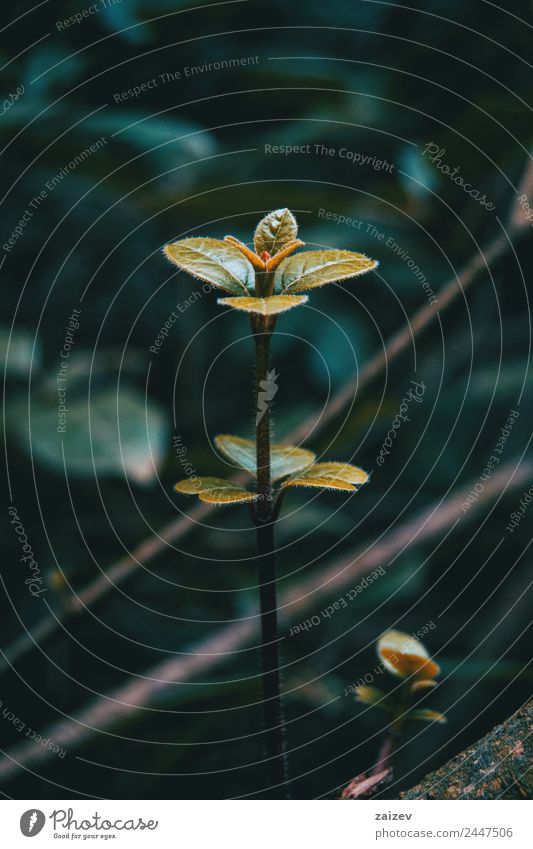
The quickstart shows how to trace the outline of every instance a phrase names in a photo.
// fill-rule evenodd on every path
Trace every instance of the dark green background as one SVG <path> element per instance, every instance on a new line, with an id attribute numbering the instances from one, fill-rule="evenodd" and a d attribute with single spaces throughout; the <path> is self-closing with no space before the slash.
<path id="1" fill-rule="evenodd" d="M 159 252 L 164 242 L 187 235 L 237 236 L 249 242 L 259 216 L 282 205 L 295 210 L 307 246 L 358 249 L 380 260 L 379 273 L 313 293 L 309 309 L 296 310 L 279 320 L 272 361 L 280 376 L 275 405 L 275 435 L 280 438 L 342 385 L 427 299 L 412 270 L 384 244 L 391 236 L 419 265 L 435 292 L 504 224 L 531 144 L 531 4 L 514 2 L 511 14 L 485 2 L 419 2 L 411 7 L 379 2 L 235 2 L 194 11 L 195 3 L 124 1 L 59 31 L 55 23 L 84 8 L 71 2 L 45 3 L 2 32 L 3 90 L 6 96 L 22 83 L 26 93 L 2 116 L 2 245 L 45 183 L 102 135 L 109 140 L 47 195 L 2 265 L 2 335 L 14 330 L 8 377 L 7 454 L 12 494 L 49 587 L 47 601 L 61 606 L 62 588 L 52 589 L 59 568 L 76 589 L 190 504 L 171 492 L 182 472 L 171 439 L 179 433 L 197 472 L 224 473 L 207 439 L 220 431 L 252 436 L 252 347 L 245 318 L 218 307 L 214 296 L 203 296 L 181 315 L 157 356 L 148 351 L 168 315 L 198 287 L 189 277 L 175 273 Z M 506 495 L 482 529 L 483 511 L 428 547 L 414 542 L 357 602 L 306 634 L 284 640 L 286 708 L 297 798 L 326 795 L 372 764 L 383 718 L 356 705 L 343 689 L 376 666 L 374 640 L 390 626 L 412 633 L 435 621 L 426 643 L 443 668 L 443 682 L 427 704 L 448 714 L 448 725 L 415 728 L 418 738 L 398 755 L 396 793 L 445 761 L 518 707 L 531 690 L 528 596 L 513 606 L 527 585 L 529 514 L 511 536 L 504 529 L 522 494 Z M 282 524 L 281 586 L 343 555 L 464 484 L 477 482 L 527 376 L 530 326 L 525 284 L 532 272 L 531 238 L 525 240 L 434 322 L 421 339 L 356 399 L 352 413 L 309 440 L 308 448 L 375 470 L 371 482 L 355 500 L 326 493 Z M 218 624 L 245 614 L 256 601 L 253 538 L 244 508 L 218 512 L 175 552 L 172 548 L 2 678 L 3 702 L 37 730 L 206 635 Z M 258 731 L 259 666 L 257 652 L 247 650 L 203 679 L 203 686 L 170 687 L 160 711 L 144 711 L 117 728 L 118 738 L 96 733 L 91 744 L 10 783 L 3 792 L 18 798 L 52 798 L 62 793 L 120 798 L 227 798 L 261 788 L 258 737 L 224 743 Z M 67 391 L 81 423 L 70 413 L 68 440 L 78 473 L 66 477 L 57 450 L 55 380 L 66 320 L 86 289 Z M 4 541 L 2 643 L 8 643 L 44 613 L 22 584 L 17 539 L 8 525 Z M 258 56 L 258 63 L 161 84 L 121 103 L 114 95 L 170 72 L 223 59 Z M 394 164 L 391 173 L 327 156 L 265 154 L 264 145 L 309 144 L 354 150 Z M 381 470 L 375 459 L 411 379 L 424 380 L 426 392 Z M 445 149 L 445 161 L 497 205 L 490 213 L 436 169 L 421 151 L 431 141 Z M 142 440 L 137 471 L 123 473 L 116 437 L 116 388 L 129 438 Z M 154 447 L 161 459 L 159 481 L 143 482 L 144 392 L 154 419 Z M 531 398 L 526 392 L 503 460 L 519 460 L 530 438 Z M 85 424 L 89 385 L 102 454 L 94 475 Z M 365 221 L 360 231 L 319 218 L 321 208 Z M 14 729 L 2 720 L 0 738 L 5 747 L 21 740 Z M 290 507 L 304 506 L 305 494 L 293 493 Z M 386 236 L 381 241 L 365 230 L 370 223 Z M 28 421 L 35 455 L 29 462 Z"/>

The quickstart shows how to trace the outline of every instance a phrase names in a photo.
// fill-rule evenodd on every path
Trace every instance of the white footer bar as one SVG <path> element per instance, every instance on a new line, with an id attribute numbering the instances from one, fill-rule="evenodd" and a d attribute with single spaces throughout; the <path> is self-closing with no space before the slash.
<path id="1" fill-rule="evenodd" d="M 0 831 L 4 847 L 33 846 L 37 847 L 84 845 L 127 847 L 191 847 L 205 849 L 290 849 L 294 846 L 300 849 L 366 849 L 370 847 L 407 847 L 411 849 L 451 846 L 455 849 L 481 847 L 504 847 L 508 849 L 531 849 L 533 845 L 533 813 L 531 801 L 430 801 L 426 802 L 372 801 L 339 802 L 335 801 L 168 801 L 146 800 L 17 801 L 5 800 L 0 803 Z M 29 844 L 27 839 L 33 837 L 36 843 Z"/>

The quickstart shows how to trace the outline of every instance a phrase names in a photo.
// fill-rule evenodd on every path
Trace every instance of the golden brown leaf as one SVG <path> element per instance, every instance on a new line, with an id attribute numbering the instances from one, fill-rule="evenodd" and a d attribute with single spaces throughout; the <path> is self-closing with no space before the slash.
<path id="1" fill-rule="evenodd" d="M 307 296 L 293 296 L 279 295 L 262 298 L 258 297 L 239 297 L 223 298 L 219 299 L 218 303 L 243 311 L 267 316 L 282 313 L 304 303 L 308 300 Z"/>
<path id="2" fill-rule="evenodd" d="M 334 462 L 324 462 L 309 467 L 304 474 L 295 476 L 284 482 L 282 486 L 300 486 L 324 488 L 335 490 L 353 491 L 368 481 L 369 476 L 364 470 L 346 463 Z"/>
<path id="3" fill-rule="evenodd" d="M 197 477 L 199 478 L 186 479 L 179 482 L 174 487 L 176 491 L 185 494 L 198 495 L 201 501 L 212 504 L 232 504 L 255 501 L 258 496 L 254 493 L 250 492 L 243 487 L 230 481 L 213 477 Z"/>
<path id="4" fill-rule="evenodd" d="M 294 473 L 311 465 L 315 459 L 314 453 L 308 450 L 297 447 L 280 444 L 271 444 L 271 477 L 273 481 Z M 216 437 L 215 442 L 221 454 L 256 477 L 256 445 L 255 441 L 232 435 L 224 434 Z"/>

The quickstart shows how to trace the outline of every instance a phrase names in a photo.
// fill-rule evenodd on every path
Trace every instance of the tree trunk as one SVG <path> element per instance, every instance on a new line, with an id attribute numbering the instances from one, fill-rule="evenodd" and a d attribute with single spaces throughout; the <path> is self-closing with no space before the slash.
<path id="1" fill-rule="evenodd" d="M 469 799 L 484 800 L 533 798 L 533 698 L 502 724 L 496 727 L 483 738 L 451 760 L 438 770 L 427 775 L 421 783 L 399 796 L 403 799 L 436 799 L 440 800 L 455 799 L 465 800 Z"/>

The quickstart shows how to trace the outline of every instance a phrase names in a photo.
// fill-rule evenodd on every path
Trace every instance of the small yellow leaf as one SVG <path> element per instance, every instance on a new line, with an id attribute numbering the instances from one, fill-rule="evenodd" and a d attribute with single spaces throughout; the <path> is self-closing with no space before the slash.
<path id="1" fill-rule="evenodd" d="M 273 481 L 294 473 L 311 465 L 315 459 L 314 453 L 306 449 L 280 444 L 271 444 L 271 477 Z M 256 443 L 252 440 L 230 435 L 224 434 L 216 437 L 215 442 L 221 454 L 256 477 Z"/>
<path id="2" fill-rule="evenodd" d="M 284 482 L 281 486 L 304 486 L 346 491 L 353 491 L 368 481 L 369 476 L 364 470 L 346 463 L 334 462 L 326 462 L 316 464 L 308 468 L 302 476 L 295 476 Z"/>
<path id="3" fill-rule="evenodd" d="M 355 693 L 356 701 L 365 704 L 376 705 L 384 709 L 390 708 L 390 702 L 386 694 L 381 690 L 377 688 L 368 686 L 361 686 L 356 688 Z"/>
<path id="4" fill-rule="evenodd" d="M 202 477 L 183 480 L 177 483 L 174 488 L 178 493 L 198 495 L 201 501 L 212 504 L 230 504 L 256 501 L 257 495 L 247 490 L 239 485 L 227 480 L 211 477 Z"/>
<path id="5" fill-rule="evenodd" d="M 222 298 L 218 300 L 218 303 L 246 312 L 259 314 L 265 316 L 277 314 L 287 311 L 299 305 L 304 303 L 308 300 L 308 296 L 288 296 L 281 295 L 262 298 L 258 297 L 240 297 Z"/>
<path id="6" fill-rule="evenodd" d="M 411 686 L 411 693 L 416 694 L 433 688 L 437 686 L 435 681 L 427 679 L 422 680 L 415 680 Z"/>
<path id="7" fill-rule="evenodd" d="M 434 721 L 443 724 L 447 722 L 446 716 L 440 712 L 433 710 L 423 708 L 425 709 L 417 709 L 413 710 L 408 713 L 408 719 L 413 720 L 432 722 Z"/>

